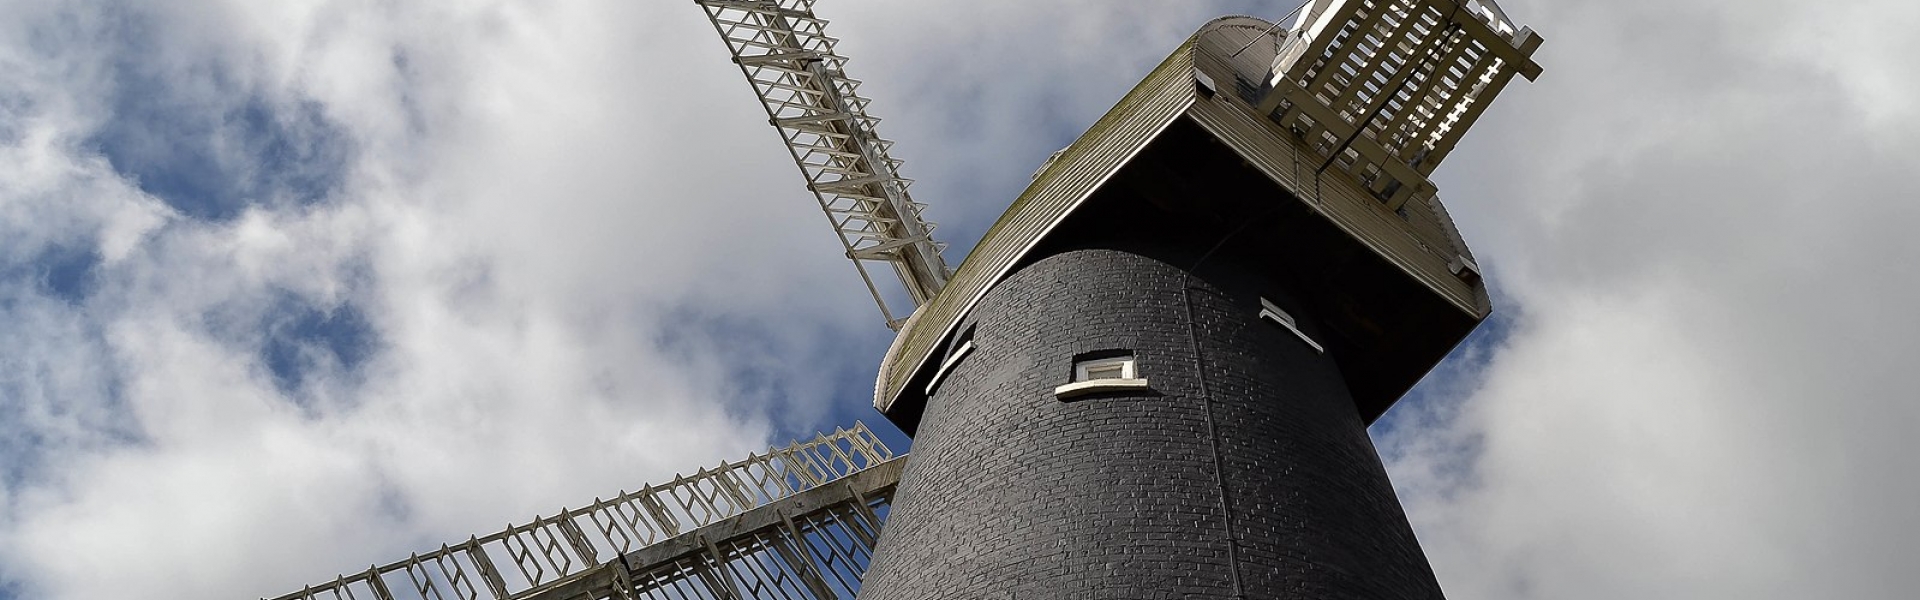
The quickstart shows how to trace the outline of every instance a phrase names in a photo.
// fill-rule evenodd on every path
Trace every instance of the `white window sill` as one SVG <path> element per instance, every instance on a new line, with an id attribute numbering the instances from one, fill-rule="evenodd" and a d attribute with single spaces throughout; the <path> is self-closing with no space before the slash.
<path id="1" fill-rule="evenodd" d="M 1055 388 L 1054 393 L 1058 399 L 1068 399 L 1089 394 L 1112 391 L 1127 391 L 1149 389 L 1148 379 L 1143 378 L 1110 379 L 1099 379 L 1069 383 Z"/>

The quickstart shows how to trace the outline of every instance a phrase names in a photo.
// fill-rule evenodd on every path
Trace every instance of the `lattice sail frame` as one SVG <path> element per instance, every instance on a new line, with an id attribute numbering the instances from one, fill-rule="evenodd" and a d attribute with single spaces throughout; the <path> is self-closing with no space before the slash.
<path id="1" fill-rule="evenodd" d="M 475 600 L 609 598 L 853 598 L 890 503 L 900 459 L 861 422 L 852 427 L 684 476 L 570 510 L 457 543 L 280 596 L 274 600 Z M 884 472 L 869 496 L 853 491 L 821 506 L 793 500 L 836 483 L 876 470 Z M 771 525 L 726 532 L 741 516 L 771 510 L 778 512 Z M 703 551 L 679 552 L 673 546 L 695 540 Z M 649 551 L 664 557 L 657 563 L 646 562 Z"/>
<path id="2" fill-rule="evenodd" d="M 1279 50 L 1268 83 L 1272 88 L 1258 106 L 1323 157 L 1322 171 L 1332 166 L 1351 175 L 1393 211 L 1410 201 L 1430 199 L 1436 188 L 1427 178 L 1516 72 L 1532 81 L 1542 70 L 1530 57 L 1543 41 L 1529 28 L 1515 26 L 1492 0 L 1312 0 Z"/>
<path id="3" fill-rule="evenodd" d="M 856 503 L 840 503 L 800 517 L 783 517 L 782 523 L 707 545 L 705 552 L 691 553 L 630 572 L 622 588 L 628 594 L 622 600 L 797 600 L 834 599 L 855 600 L 881 531 L 868 502 L 877 502 L 881 511 L 890 507 L 891 493 Z M 568 600 L 557 595 L 550 600 Z"/>
<path id="4" fill-rule="evenodd" d="M 896 329 L 905 318 L 891 309 L 881 288 L 875 284 L 866 263 L 879 262 L 891 265 L 915 308 L 933 297 L 945 284 L 950 272 L 941 254 L 945 246 L 930 237 L 935 225 L 923 219 L 924 205 L 914 201 L 907 192 L 910 181 L 897 174 L 901 162 L 887 155 L 893 143 L 875 134 L 876 119 L 865 112 L 870 100 L 858 94 L 859 82 L 844 75 L 845 58 L 834 52 L 835 39 L 824 34 L 825 21 L 813 15 L 811 0 L 698 0 L 761 100 L 772 124 L 778 129 L 789 150 L 889 324 Z"/>

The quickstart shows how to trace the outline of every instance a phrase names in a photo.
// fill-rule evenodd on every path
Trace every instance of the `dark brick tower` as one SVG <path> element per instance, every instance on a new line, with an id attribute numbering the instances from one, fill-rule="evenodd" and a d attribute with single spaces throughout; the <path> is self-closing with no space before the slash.
<path id="1" fill-rule="evenodd" d="M 1269 41 L 1270 23 L 1238 16 L 1207 24 L 1075 144 L 1055 157 L 964 263 L 945 290 L 908 321 L 882 369 L 875 403 L 915 439 L 914 451 L 860 596 L 873 599 L 976 598 L 1231 598 L 1436 599 L 1442 596 L 1365 429 L 1484 318 L 1490 309 L 1478 270 L 1424 177 L 1509 75 L 1537 72 L 1527 59 L 1539 38 L 1476 14 L 1443 12 L 1453 1 L 1314 2 L 1291 34 Z M 1306 88 L 1326 94 L 1320 74 L 1351 62 L 1362 91 L 1358 111 L 1308 106 Z M 1367 34 L 1380 39 L 1420 19 L 1433 41 L 1405 41 L 1399 59 L 1352 58 Z M 1415 102 L 1442 109 L 1425 113 L 1467 115 L 1446 125 L 1418 121 Z M 1436 72 L 1457 67 L 1454 102 Z M 1429 137 L 1388 136 L 1426 129 Z"/>
<path id="2" fill-rule="evenodd" d="M 1307 343 L 1325 332 L 1280 283 L 1226 251 L 1200 262 L 1206 242 L 1189 238 L 1172 245 L 1091 239 L 1048 253 L 994 287 L 965 322 L 975 348 L 939 385 L 921 422 L 911 463 L 865 589 L 869 598 L 1232 597 L 1235 578 L 1251 598 L 1439 598 L 1439 589 L 1421 554 L 1334 360 Z M 1130 354 L 1148 387 L 1099 392 L 1062 400 L 1053 391 L 1072 376 L 1075 357 Z M 1306 339 L 1260 316 L 1263 298 L 1295 316 Z"/>

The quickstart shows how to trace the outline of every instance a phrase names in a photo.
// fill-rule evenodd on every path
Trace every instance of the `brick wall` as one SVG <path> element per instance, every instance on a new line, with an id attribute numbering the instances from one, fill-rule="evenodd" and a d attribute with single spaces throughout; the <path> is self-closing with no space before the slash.
<path id="1" fill-rule="evenodd" d="M 929 401 L 901 487 L 861 595 L 865 599 L 986 598 L 1230 598 L 1235 553 L 1246 598 L 1442 598 L 1438 589 L 1331 357 L 1317 352 L 1286 329 L 1257 318 L 1262 295 L 1291 312 L 1309 337 L 1320 335 L 1309 313 L 1292 303 L 1276 283 L 1224 253 L 1206 261 L 1187 282 L 1183 276 L 1207 244 L 1086 244 L 1053 252 L 1019 270 L 987 295 L 960 329 L 974 328 L 975 351 L 956 365 Z M 1052 389 L 1069 381 L 1076 354 L 1130 349 L 1151 389 L 1057 400 Z M 1182 287 L 1189 287 L 1201 357 L 1196 361 Z M 1230 553 L 1222 486 L 1238 542 Z"/>

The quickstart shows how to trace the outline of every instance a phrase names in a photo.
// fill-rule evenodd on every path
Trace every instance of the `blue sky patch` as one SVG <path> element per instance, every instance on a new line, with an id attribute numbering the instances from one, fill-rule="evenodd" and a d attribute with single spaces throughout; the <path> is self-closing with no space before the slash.
<path id="1" fill-rule="evenodd" d="M 8 368 L 0 373 L 0 489 L 20 489 L 45 478 L 48 460 L 78 448 L 137 445 L 147 440 L 137 414 L 128 409 L 121 371 L 99 326 L 73 317 L 85 310 L 49 297 L 32 283 L 20 284 L 17 268 L 0 268 L 0 362 Z"/>
<path id="2" fill-rule="evenodd" d="M 74 305 L 81 304 L 97 285 L 97 269 L 102 260 L 96 249 L 84 239 L 19 249 L 15 259 L 0 258 L 0 285 L 10 292 L 21 292 L 46 296 Z M 13 308 L 12 301 L 17 300 L 10 295 L 0 295 L 0 312 L 10 312 Z"/>
<path id="3" fill-rule="evenodd" d="M 18 143 L 21 139 L 22 125 L 26 120 L 25 116 L 31 114 L 32 106 L 31 98 L 23 94 L 11 94 L 0 92 L 0 144 L 10 145 Z"/>
<path id="4" fill-rule="evenodd" d="M 140 188 L 188 217 L 212 221 L 229 221 L 250 206 L 302 206 L 320 202 L 341 183 L 352 151 L 347 138 L 311 103 L 301 103 L 289 108 L 276 108 L 257 96 L 224 113 L 207 112 L 182 104 L 168 104 L 167 91 L 163 87 L 122 91 L 112 119 L 89 142 L 121 172 L 137 182 Z"/>
<path id="5" fill-rule="evenodd" d="M 851 427 L 856 420 L 866 422 L 894 452 L 905 452 L 910 441 L 871 406 L 874 376 L 892 334 L 879 325 L 876 313 L 873 328 L 851 332 L 799 321 L 779 322 L 779 327 L 814 327 L 810 334 L 782 337 L 771 334 L 769 319 L 718 314 L 683 306 L 660 320 L 664 328 L 654 341 L 664 351 L 691 356 L 710 355 L 718 348 L 719 355 L 733 357 L 727 374 L 731 397 L 726 398 L 731 410 L 764 411 L 776 446 L 792 440 L 808 440 L 818 433 L 830 433 L 837 427 Z"/>
<path id="6" fill-rule="evenodd" d="M 331 307 L 320 306 L 289 296 L 264 315 L 259 356 L 271 375 L 276 388 L 289 396 L 300 397 L 297 392 L 307 383 L 311 372 L 337 369 L 345 373 L 354 373 L 371 358 L 380 346 L 380 335 L 363 311 L 349 302 Z"/>
<path id="7" fill-rule="evenodd" d="M 153 50 L 159 45 L 144 15 L 122 14 L 114 30 L 118 46 L 112 68 L 114 84 L 108 102 L 112 115 L 85 143 L 145 190 L 188 217 L 213 221 L 231 220 L 251 206 L 302 206 L 322 201 L 341 183 L 356 149 L 342 127 L 327 117 L 319 104 L 302 99 L 275 99 L 241 81 L 222 57 L 207 55 L 182 66 L 166 60 L 173 56 Z"/>
<path id="8" fill-rule="evenodd" d="M 7 489 L 17 489 L 35 473 L 46 446 L 43 433 L 32 428 L 13 425 L 0 425 L 0 485 Z M 19 423 L 25 420 L 19 414 L 24 407 L 8 403 L 0 403 L 0 418 L 9 423 Z"/>
<path id="9" fill-rule="evenodd" d="M 1450 407 L 1463 402 L 1478 386 L 1495 353 L 1506 344 L 1518 318 L 1517 309 L 1497 310 L 1448 354 L 1446 358 L 1370 427 L 1370 433 L 1377 440 L 1397 435 L 1404 429 L 1422 429 L 1432 425 L 1421 420 L 1437 414 L 1451 415 Z"/>
<path id="10" fill-rule="evenodd" d="M 90 244 L 84 245 L 56 245 L 45 248 L 32 262 L 39 287 L 50 295 L 70 304 L 80 305 L 92 292 L 97 283 L 97 268 L 103 260 L 96 248 Z"/>

